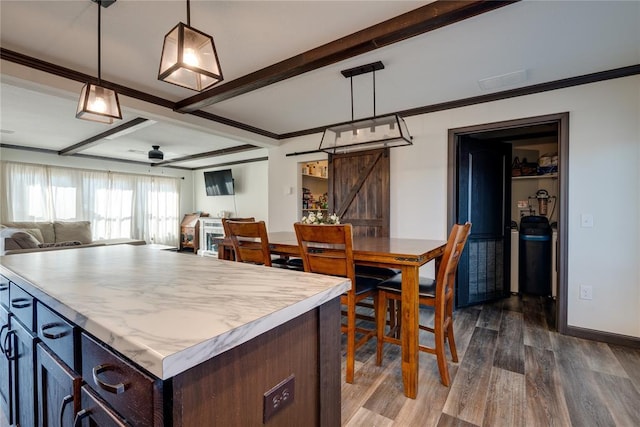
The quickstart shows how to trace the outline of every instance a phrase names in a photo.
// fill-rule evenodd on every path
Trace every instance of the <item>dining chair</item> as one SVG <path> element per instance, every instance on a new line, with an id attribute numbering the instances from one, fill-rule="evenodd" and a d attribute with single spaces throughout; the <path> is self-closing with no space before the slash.
<path id="1" fill-rule="evenodd" d="M 419 330 L 424 330 L 434 334 L 435 346 L 419 345 L 419 350 L 436 355 L 442 384 L 447 386 L 451 383 L 445 353 L 445 341 L 448 341 L 452 360 L 458 362 L 457 351 L 455 345 L 453 325 L 453 303 L 456 271 L 460 257 L 466 243 L 471 228 L 471 224 L 467 222 L 463 225 L 455 224 L 452 229 L 437 271 L 436 280 L 423 277 L 419 277 L 419 304 L 434 307 L 434 318 L 432 326 L 419 324 Z M 378 284 L 378 305 L 381 310 L 386 309 L 389 300 L 400 303 L 402 299 L 402 275 L 399 274 Z M 380 365 L 382 360 L 384 342 L 401 344 L 393 327 L 386 334 L 386 325 L 383 319 L 377 318 L 377 341 L 376 364 Z M 396 322 L 396 328 L 402 328 L 401 315 Z"/>
<path id="2" fill-rule="evenodd" d="M 272 265 L 266 226 L 264 221 L 234 221 L 227 219 L 222 220 L 226 238 L 227 236 L 230 240 L 234 251 L 236 261 L 265 265 L 271 267 Z"/>
<path id="3" fill-rule="evenodd" d="M 376 296 L 379 279 L 363 276 L 356 276 L 353 255 L 353 237 L 351 224 L 329 225 L 315 225 L 295 223 L 294 226 L 303 263 L 304 271 L 349 278 L 352 284 L 351 289 L 341 296 L 341 303 L 346 306 L 346 324 L 342 323 L 341 330 L 347 337 L 346 366 L 346 383 L 352 383 L 354 378 L 355 362 L 355 351 L 370 339 L 376 336 L 376 328 L 368 329 L 361 325 L 356 326 L 356 304 L 365 299 L 371 297 L 374 302 L 374 315 L 377 320 L 378 314 L 377 300 Z M 358 333 L 359 338 L 355 339 Z"/>

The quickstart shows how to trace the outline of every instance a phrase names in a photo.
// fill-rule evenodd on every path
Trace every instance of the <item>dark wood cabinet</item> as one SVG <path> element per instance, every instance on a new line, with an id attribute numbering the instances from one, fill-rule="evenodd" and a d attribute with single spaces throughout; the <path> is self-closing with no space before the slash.
<path id="1" fill-rule="evenodd" d="M 119 414 L 134 425 L 142 427 L 162 426 L 162 381 L 148 375 L 85 333 L 81 333 L 82 359 L 82 375 L 88 385 Z"/>
<path id="2" fill-rule="evenodd" d="M 44 427 L 67 427 L 73 425 L 75 415 L 79 409 L 80 403 L 80 387 L 83 379 L 68 367 L 65 363 L 53 354 L 41 343 L 37 343 L 36 365 L 38 414 L 39 426 Z"/>
<path id="3" fill-rule="evenodd" d="M 101 399 L 92 392 L 88 385 L 81 387 L 81 408 L 77 415 L 74 427 L 130 427 L 133 425 L 128 423 L 119 416 Z"/>
<path id="4" fill-rule="evenodd" d="M 0 350 L 3 354 L 0 354 L 0 409 L 11 425 L 13 422 L 13 405 L 12 378 L 13 374 L 12 369 L 13 365 L 5 355 L 4 343 L 10 329 L 10 316 L 4 305 L 0 305 Z M 7 296 L 8 294 L 8 283 L 7 285 Z"/>
<path id="5" fill-rule="evenodd" d="M 34 334 L 18 321 L 16 317 L 10 318 L 10 329 L 3 344 L 5 351 L 5 356 L 9 360 L 10 370 L 14 373 L 9 388 L 12 393 L 13 403 L 13 424 L 22 427 L 35 426 L 37 421 L 35 398 L 35 346 L 37 338 Z"/>

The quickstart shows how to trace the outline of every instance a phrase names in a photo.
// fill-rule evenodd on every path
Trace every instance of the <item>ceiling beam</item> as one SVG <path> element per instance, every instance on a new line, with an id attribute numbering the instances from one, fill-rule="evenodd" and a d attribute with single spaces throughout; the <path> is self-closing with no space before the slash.
<path id="1" fill-rule="evenodd" d="M 212 157 L 226 155 L 241 152 L 262 148 L 249 144 L 243 144 L 245 145 L 236 146 L 213 151 L 195 154 L 169 160 L 153 163 L 152 166 L 165 166 L 174 163 L 199 159 L 208 157 Z"/>
<path id="2" fill-rule="evenodd" d="M 185 114 L 208 106 L 258 89 L 319 68 L 416 36 L 507 5 L 520 0 L 489 1 L 485 0 L 438 0 L 432 3 L 305 52 L 180 101 L 176 103 L 175 110 Z"/>
<path id="3" fill-rule="evenodd" d="M 138 117 L 134 119 L 122 124 L 109 129 L 107 131 L 103 132 L 60 150 L 58 154 L 63 156 L 66 155 L 72 155 L 96 145 L 98 145 L 104 139 L 110 136 L 143 123 L 149 119 Z"/>

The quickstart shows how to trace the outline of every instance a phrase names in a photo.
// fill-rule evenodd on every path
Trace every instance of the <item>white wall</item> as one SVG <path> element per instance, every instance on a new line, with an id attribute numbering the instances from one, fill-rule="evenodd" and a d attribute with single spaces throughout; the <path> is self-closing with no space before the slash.
<path id="1" fill-rule="evenodd" d="M 183 170 L 171 168 L 159 168 L 112 161 L 108 161 L 69 156 L 60 156 L 52 154 L 3 148 L 0 148 L 0 160 L 68 167 L 106 171 L 133 173 L 147 175 L 163 175 L 175 177 L 184 177 L 181 181 L 181 191 L 180 210 L 181 214 L 192 212 L 194 203 L 193 198 L 193 186 L 192 172 L 189 170 Z"/>
<path id="2" fill-rule="evenodd" d="M 640 75 L 625 78 L 417 116 L 409 117 L 405 120 L 414 139 L 414 146 L 391 149 L 391 237 L 408 237 L 445 239 L 447 232 L 447 139 L 448 129 L 563 112 L 570 112 L 569 194 L 568 325 L 632 336 L 640 337 L 640 201 Z M 286 153 L 317 149 L 321 134 L 292 139 L 269 151 L 269 207 L 270 227 L 271 231 L 290 230 L 292 222 L 296 221 L 298 187 L 290 194 L 282 190 L 300 183 L 296 181 L 298 161 L 325 159 L 323 154 L 285 157 Z M 593 301 L 578 300 L 579 285 L 593 286 Z M 580 213 L 591 213 L 594 218 L 594 228 L 580 228 Z"/>
<path id="3" fill-rule="evenodd" d="M 234 181 L 235 195 L 229 196 L 207 196 L 204 181 L 204 170 L 194 171 L 193 181 L 194 185 L 194 211 L 206 212 L 213 216 L 217 217 L 220 211 L 228 212 L 227 216 L 236 217 L 254 217 L 258 220 L 264 220 L 269 226 L 269 196 L 268 177 L 269 161 L 261 161 L 230 166 L 208 169 L 213 170 L 231 169 Z"/>

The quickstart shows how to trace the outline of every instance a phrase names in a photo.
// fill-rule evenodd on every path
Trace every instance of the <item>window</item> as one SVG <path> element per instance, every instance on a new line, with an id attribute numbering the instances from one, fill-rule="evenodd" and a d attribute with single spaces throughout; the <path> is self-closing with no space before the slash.
<path id="1" fill-rule="evenodd" d="M 7 162 L 2 162 L 0 206 L 0 219 L 7 221 L 91 220 L 93 239 L 136 238 L 155 243 L 177 245 L 179 241 L 179 215 L 180 183 L 178 178 L 139 175 Z"/>

